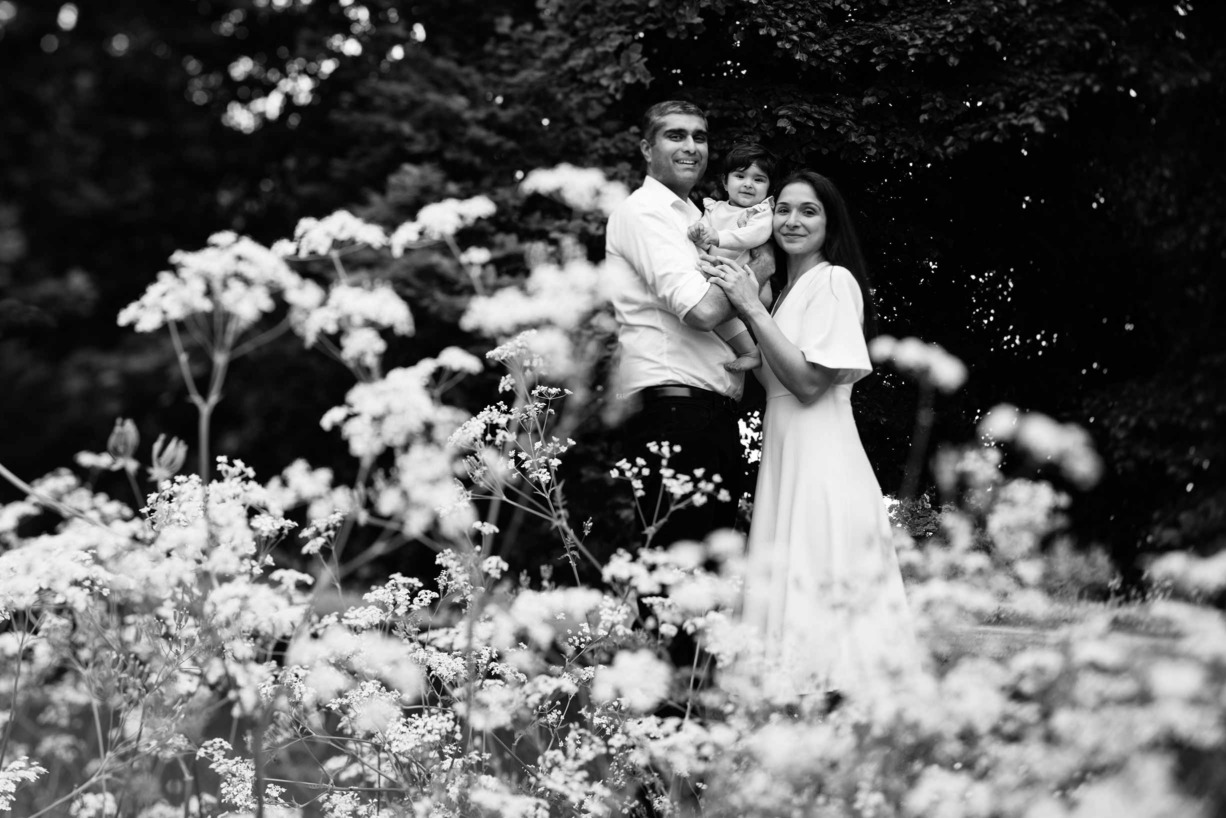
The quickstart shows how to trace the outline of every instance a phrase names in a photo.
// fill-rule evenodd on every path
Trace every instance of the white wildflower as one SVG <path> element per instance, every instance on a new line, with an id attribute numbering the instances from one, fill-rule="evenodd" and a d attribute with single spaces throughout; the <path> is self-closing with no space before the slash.
<path id="1" fill-rule="evenodd" d="M 301 219 L 295 228 L 294 237 L 299 255 L 306 256 L 327 254 L 340 245 L 349 243 L 362 244 L 375 248 L 387 246 L 388 238 L 382 228 L 364 221 L 345 210 L 339 210 L 322 219 L 308 217 Z M 279 245 L 276 249 L 285 251 L 286 245 Z"/>
<path id="2" fill-rule="evenodd" d="M 449 346 L 440 351 L 435 358 L 439 367 L 451 370 L 455 372 L 469 374 L 478 374 L 483 371 L 484 366 L 480 358 L 456 346 Z"/>
<path id="3" fill-rule="evenodd" d="M 673 673 L 672 666 L 656 657 L 650 650 L 617 652 L 612 664 L 597 669 L 592 685 L 592 696 L 595 701 L 606 702 L 616 699 L 622 700 L 627 708 L 634 712 L 649 712 L 667 696 Z"/>
<path id="4" fill-rule="evenodd" d="M 312 309 L 295 310 L 292 316 L 294 329 L 310 347 L 322 335 L 348 335 L 361 330 L 390 330 L 397 335 L 413 335 L 413 316 L 405 302 L 387 282 L 372 282 L 364 286 L 335 283 L 327 294 L 325 302 Z"/>
<path id="5" fill-rule="evenodd" d="M 492 253 L 488 248 L 477 246 L 466 248 L 459 256 L 459 261 L 463 264 L 470 266 L 481 266 L 489 263 L 492 258 Z"/>
<path id="6" fill-rule="evenodd" d="M 329 411 L 320 422 L 324 430 L 339 426 L 343 437 L 348 441 L 350 452 L 356 457 L 374 457 L 388 448 L 404 448 L 413 436 L 421 434 L 429 423 L 438 415 L 439 408 L 427 389 L 426 381 L 419 370 L 412 368 L 398 368 L 390 371 L 382 380 L 354 385 L 346 396 L 346 404 Z"/>
<path id="7" fill-rule="evenodd" d="M 603 172 L 596 168 L 580 168 L 568 163 L 563 163 L 548 169 L 536 169 L 529 172 L 521 184 L 521 191 L 526 194 L 537 193 L 556 196 L 572 208 L 583 211 L 600 211 L 607 215 L 629 194 L 624 183 L 608 180 Z"/>
<path id="8" fill-rule="evenodd" d="M 194 252 L 178 251 L 170 259 L 175 266 L 175 272 L 162 272 L 139 300 L 130 304 L 120 312 L 118 321 L 121 326 L 132 325 L 137 332 L 150 332 L 172 321 L 180 321 L 193 314 L 212 312 L 215 307 L 228 312 L 243 329 L 274 308 L 272 293 L 301 290 L 303 280 L 289 268 L 281 257 L 251 239 L 225 232 L 212 235 L 206 248 Z"/>
<path id="9" fill-rule="evenodd" d="M 374 696 L 354 704 L 350 718 L 350 725 L 357 735 L 362 736 L 380 733 L 385 733 L 400 715 L 401 709 L 396 703 L 384 697 Z"/>
<path id="10" fill-rule="evenodd" d="M 1209 557 L 1202 557 L 1190 552 L 1169 552 L 1158 557 L 1148 564 L 1147 574 L 1153 581 L 1170 586 L 1183 595 L 1194 599 L 1213 595 L 1226 589 L 1226 551 L 1221 551 Z"/>
<path id="11" fill-rule="evenodd" d="M 565 330 L 577 329 L 594 312 L 608 302 L 616 290 L 618 279 L 607 264 L 596 265 L 584 259 L 573 259 L 560 266 L 553 264 L 541 264 L 534 267 L 522 286 L 508 286 L 488 296 L 478 296 L 473 298 L 460 322 L 461 328 L 491 336 L 507 335 L 527 327 L 548 325 Z"/>
<path id="12" fill-rule="evenodd" d="M 392 232 L 389 242 L 392 255 L 397 258 L 401 257 L 407 247 L 422 241 L 423 235 L 422 227 L 416 222 L 410 221 L 401 224 Z"/>
<path id="13" fill-rule="evenodd" d="M 376 369 L 388 345 L 376 329 L 366 327 L 350 329 L 342 335 L 340 354 L 342 359 L 350 364 L 360 366 L 370 370 Z"/>
<path id="14" fill-rule="evenodd" d="M 1011 441 L 1016 433 L 1019 414 L 1017 407 L 1007 403 L 1002 403 L 992 408 L 980 421 L 977 427 L 978 434 L 983 438 L 994 441 Z"/>
<path id="15" fill-rule="evenodd" d="M 481 564 L 481 569 L 482 573 L 494 580 L 500 579 L 509 568 L 508 563 L 500 557 L 492 556 L 484 559 Z M 495 533 L 498 531 L 495 526 Z"/>
<path id="16" fill-rule="evenodd" d="M 205 611 L 210 620 L 226 634 L 234 636 L 256 634 L 279 638 L 291 635 L 305 612 L 305 605 L 295 605 L 282 590 L 263 584 L 236 578 L 213 589 L 206 598 Z"/>
<path id="17" fill-rule="evenodd" d="M 412 221 L 401 225 L 393 232 L 390 242 L 393 255 L 399 258 L 407 246 L 423 240 L 437 240 L 454 236 L 461 229 L 471 225 L 480 219 L 492 216 L 496 210 L 494 203 L 486 196 L 481 195 L 463 200 L 450 198 L 424 206 Z"/>
<path id="18" fill-rule="evenodd" d="M 1011 442 L 1015 448 L 1036 463 L 1051 463 L 1057 466 L 1065 478 L 1080 488 L 1091 488 L 1102 474 L 1102 462 L 1094 447 L 1091 437 L 1085 429 L 1073 423 L 1061 423 L 1039 412 L 1021 412 L 1011 404 L 1000 404 L 988 412 L 978 425 L 979 434 L 987 440 L 995 442 Z"/>
<path id="19" fill-rule="evenodd" d="M 5 766 L 0 772 L 0 811 L 7 811 L 11 809 L 15 800 L 14 795 L 18 786 L 22 783 L 31 783 L 47 773 L 46 769 L 39 765 L 30 761 L 28 757 L 23 756 L 17 758 Z"/>
<path id="20" fill-rule="evenodd" d="M 960 388 L 967 378 L 967 369 L 961 361 L 937 344 L 928 344 L 917 338 L 910 337 L 899 340 L 887 335 L 882 335 L 873 339 L 869 346 L 870 356 L 875 362 L 890 362 L 902 373 L 946 393 L 951 393 Z"/>
<path id="21" fill-rule="evenodd" d="M 559 637 L 563 638 L 588 624 L 590 618 L 600 607 L 604 599 L 603 594 L 596 589 L 583 587 L 569 587 L 544 591 L 522 590 L 515 597 L 508 612 L 517 629 L 525 632 L 531 642 L 540 648 L 547 648 Z"/>
<path id="22" fill-rule="evenodd" d="M 69 813 L 74 818 L 113 818 L 118 815 L 118 804 L 113 793 L 107 792 L 103 793 L 88 792 L 82 793 L 73 800 Z"/>
<path id="23" fill-rule="evenodd" d="M 948 770 L 935 766 L 929 766 L 921 774 L 903 801 L 908 815 L 936 818 L 985 818 L 992 813 L 993 793 L 988 785 L 965 772 Z"/>

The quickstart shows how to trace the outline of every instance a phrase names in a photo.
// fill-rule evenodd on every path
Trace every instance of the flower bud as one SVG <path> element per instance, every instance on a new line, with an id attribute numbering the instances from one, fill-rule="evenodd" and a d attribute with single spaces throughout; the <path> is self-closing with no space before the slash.
<path id="1" fill-rule="evenodd" d="M 139 434 L 135 425 L 131 419 L 118 418 L 108 440 L 107 451 L 116 461 L 125 462 L 131 459 L 135 453 L 139 444 Z"/>
<path id="2" fill-rule="evenodd" d="M 183 466 L 187 455 L 187 444 L 176 437 L 172 437 L 168 442 L 164 434 L 159 435 L 152 448 L 151 461 L 153 465 L 149 469 L 149 479 L 157 484 L 169 479 L 179 472 Z"/>

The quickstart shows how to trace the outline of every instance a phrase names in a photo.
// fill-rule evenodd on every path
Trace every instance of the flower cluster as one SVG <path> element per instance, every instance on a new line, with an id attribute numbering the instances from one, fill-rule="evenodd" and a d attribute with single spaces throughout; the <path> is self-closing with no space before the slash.
<path id="1" fill-rule="evenodd" d="M 1080 488 L 1087 489 L 1096 484 L 1102 473 L 1102 463 L 1087 432 L 1081 427 L 1073 423 L 1062 424 L 1041 413 L 1020 411 L 1012 404 L 1001 404 L 994 407 L 979 421 L 978 431 L 981 437 L 990 442 L 1011 443 L 1015 449 L 1035 463 L 1056 465 L 1066 479 Z"/>
<path id="2" fill-rule="evenodd" d="M 340 358 L 347 363 L 374 370 L 386 350 L 386 344 L 379 330 L 387 329 L 400 336 L 411 335 L 414 331 L 414 323 L 408 306 L 388 283 L 377 283 L 358 285 L 338 283 L 329 290 L 325 301 L 314 308 L 295 311 L 292 317 L 295 330 L 304 340 L 307 346 L 315 345 L 321 335 L 340 335 Z"/>
<path id="3" fill-rule="evenodd" d="M 1226 550 L 1211 556 L 1203 557 L 1189 552 L 1173 552 L 1161 555 L 1151 561 L 1146 572 L 1153 582 L 1161 587 L 1168 588 L 1184 598 L 1195 600 L 1212 599 L 1226 591 Z"/>
<path id="4" fill-rule="evenodd" d="M 13 807 L 14 795 L 18 785 L 24 782 L 34 782 L 41 776 L 46 774 L 47 770 L 23 756 L 8 763 L 0 772 L 0 811 L 8 811 Z"/>
<path id="5" fill-rule="evenodd" d="M 733 717 L 732 739 L 707 776 L 706 813 L 718 816 L 802 814 L 804 806 L 816 806 L 831 814 L 866 814 L 865 806 L 876 805 L 873 813 L 912 816 L 1076 816 L 1101 814 L 1204 815 L 1207 806 L 1172 774 L 1175 761 L 1166 749 L 1175 745 L 1196 758 L 1226 737 L 1226 722 L 1214 704 L 1213 682 L 1225 677 L 1226 628 L 1206 610 L 1166 603 L 1149 612 L 1151 627 L 1164 627 L 1162 641 L 1171 646 L 1205 639 L 1197 660 L 1165 658 L 1138 648 L 1147 641 L 1107 610 L 1049 634 L 1042 645 L 1013 644 L 986 656 L 957 648 L 930 692 L 898 696 L 871 709 L 843 705 L 819 718 Z"/>
<path id="6" fill-rule="evenodd" d="M 170 256 L 176 270 L 161 273 L 140 299 L 124 308 L 117 319 L 121 326 L 131 325 L 138 332 L 152 332 L 169 323 L 183 321 L 191 316 L 220 310 L 231 316 L 239 329 L 248 327 L 275 308 L 274 293 L 279 293 L 291 303 L 306 307 L 316 303 L 323 297 L 319 287 L 295 274 L 279 255 L 248 238 L 227 231 L 210 236 L 207 248 L 193 252 L 179 251 Z"/>
<path id="7" fill-rule="evenodd" d="M 746 462 L 752 464 L 760 462 L 762 453 L 761 449 L 763 435 L 761 414 L 759 410 L 754 410 L 738 419 L 738 427 L 742 446 Z"/>
<path id="8" fill-rule="evenodd" d="M 471 225 L 480 219 L 488 218 L 496 212 L 496 207 L 488 197 L 481 195 L 462 200 L 450 198 L 423 206 L 413 220 L 401 224 L 391 235 L 390 244 L 393 256 L 400 257 L 408 246 L 426 240 L 450 239 L 461 229 Z"/>
<path id="9" fill-rule="evenodd" d="M 357 384 L 347 392 L 345 404 L 329 410 L 320 421 L 324 429 L 340 428 L 342 436 L 348 441 L 351 454 L 359 458 L 373 458 L 388 449 L 403 449 L 429 428 L 436 426 L 446 429 L 447 435 L 459 421 L 456 411 L 437 402 L 430 388 L 430 379 L 436 370 L 436 362 L 431 360 L 410 366 L 393 369 L 382 378 L 371 382 Z"/>
<path id="10" fill-rule="evenodd" d="M 648 540 L 661 527 L 674 512 L 690 506 L 701 506 L 712 500 L 729 503 L 733 499 L 724 485 L 720 474 L 707 474 L 704 469 L 697 469 L 690 473 L 681 472 L 669 465 L 672 455 L 681 448 L 667 441 L 653 441 L 646 444 L 649 452 L 659 463 L 649 463 L 642 457 L 636 457 L 633 462 L 626 459 L 619 460 L 609 472 L 613 479 L 627 481 L 635 499 L 647 501 L 637 506 L 654 509 L 654 519 L 642 521 L 648 533 Z M 647 497 L 648 481 L 654 473 L 659 479 L 659 494 L 652 498 Z"/>
<path id="11" fill-rule="evenodd" d="M 598 210 L 606 215 L 610 214 L 616 206 L 628 196 L 628 190 L 623 183 L 609 180 L 601 170 L 593 168 L 580 168 L 567 163 L 562 163 L 552 168 L 531 170 L 520 184 L 520 192 L 556 196 L 573 209 L 584 211 Z"/>
<path id="12" fill-rule="evenodd" d="M 461 328 L 494 336 L 504 336 L 526 327 L 547 326 L 566 331 L 573 331 L 594 312 L 606 305 L 622 285 L 624 275 L 616 265 L 594 264 L 584 259 L 571 259 L 562 264 L 544 263 L 535 266 L 521 286 L 505 287 L 488 296 L 480 296 L 472 298 L 460 323 Z"/>
<path id="13" fill-rule="evenodd" d="M 271 251 L 283 257 L 300 256 L 324 256 L 341 248 L 364 245 L 375 249 L 388 245 L 388 237 L 382 228 L 363 221 L 346 210 L 339 210 L 322 219 L 308 217 L 301 219 L 296 226 L 292 240 L 283 240 L 274 244 Z"/>
<path id="14" fill-rule="evenodd" d="M 906 375 L 946 393 L 953 393 L 962 386 L 967 377 L 967 369 L 963 362 L 936 344 L 929 344 L 913 337 L 898 339 L 888 335 L 879 335 L 869 343 L 870 356 L 874 362 L 887 362 Z"/>

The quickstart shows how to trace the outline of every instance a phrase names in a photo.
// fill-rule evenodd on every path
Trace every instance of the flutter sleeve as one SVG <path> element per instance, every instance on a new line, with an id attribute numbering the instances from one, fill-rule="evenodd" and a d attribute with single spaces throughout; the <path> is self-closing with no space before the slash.
<path id="1" fill-rule="evenodd" d="M 864 303 L 859 284 L 848 269 L 835 266 L 830 269 L 828 276 L 815 276 L 803 308 L 803 317 L 800 323 L 800 336 L 796 342 L 806 360 L 840 372 L 836 382 L 841 384 L 852 383 L 871 373 L 872 367 L 862 327 Z"/>

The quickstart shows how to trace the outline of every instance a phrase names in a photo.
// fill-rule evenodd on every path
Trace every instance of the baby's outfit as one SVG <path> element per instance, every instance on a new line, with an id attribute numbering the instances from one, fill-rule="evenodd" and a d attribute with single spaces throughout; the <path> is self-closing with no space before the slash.
<path id="1" fill-rule="evenodd" d="M 771 236 L 773 220 L 773 197 L 768 197 L 761 202 L 748 208 L 739 207 L 728 202 L 705 198 L 703 220 L 712 231 L 718 234 L 719 244 L 710 248 L 710 253 L 743 264 L 749 260 L 749 250 L 764 244 Z"/>
<path id="2" fill-rule="evenodd" d="M 726 201 L 704 198 L 704 212 L 702 220 L 719 238 L 719 245 L 706 248 L 710 254 L 743 264 L 748 262 L 750 255 L 749 251 L 763 244 L 770 238 L 773 224 L 773 197 L 768 197 L 761 202 L 748 208 L 734 205 Z M 733 318 L 715 328 L 715 332 L 721 339 L 726 341 L 745 331 L 747 327 L 737 318 Z"/>

